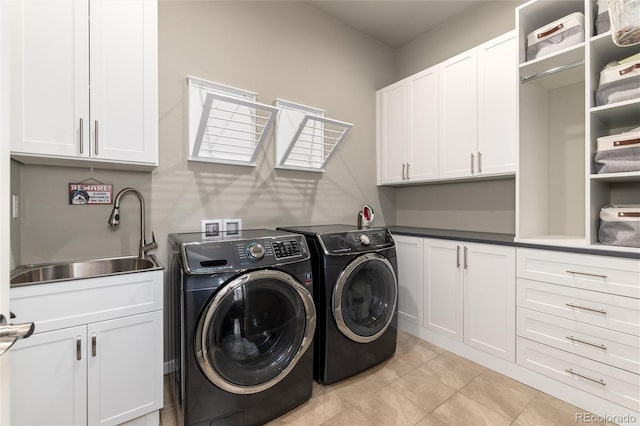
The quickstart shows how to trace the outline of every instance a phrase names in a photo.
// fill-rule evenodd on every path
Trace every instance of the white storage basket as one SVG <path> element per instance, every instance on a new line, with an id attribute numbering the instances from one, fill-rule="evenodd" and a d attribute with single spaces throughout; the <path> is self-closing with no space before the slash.
<path id="1" fill-rule="evenodd" d="M 600 225 L 598 235 L 601 244 L 621 246 L 640 247 L 640 205 L 636 204 L 634 205 L 628 205 L 608 206 L 601 209 L 600 214 Z"/>
<path id="2" fill-rule="evenodd" d="M 597 149 L 594 158 L 595 167 L 597 173 L 612 173 L 640 171 L 640 130 L 636 131 L 609 136 L 601 137 L 597 139 Z"/>
<path id="3" fill-rule="evenodd" d="M 526 57 L 527 61 L 548 55 L 554 52 L 585 41 L 584 20 L 584 15 L 579 12 L 575 12 L 540 28 L 534 31 L 527 36 L 527 44 Z"/>
<path id="4" fill-rule="evenodd" d="M 603 105 L 638 98 L 640 98 L 640 61 L 636 61 L 632 63 L 627 63 L 611 67 L 605 67 L 600 74 L 600 83 L 596 93 L 596 105 Z"/>

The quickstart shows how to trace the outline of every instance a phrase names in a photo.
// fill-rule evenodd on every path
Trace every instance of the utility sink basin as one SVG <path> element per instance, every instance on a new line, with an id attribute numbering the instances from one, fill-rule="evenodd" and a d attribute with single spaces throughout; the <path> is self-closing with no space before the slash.
<path id="1" fill-rule="evenodd" d="M 49 264 L 27 265 L 21 266 L 15 269 L 11 275 L 10 283 L 12 287 L 16 286 L 27 285 L 70 280 L 83 279 L 127 273 L 147 271 L 151 270 L 162 269 L 162 267 L 157 261 L 153 255 L 146 258 L 130 257 L 106 258 L 53 263 Z"/>

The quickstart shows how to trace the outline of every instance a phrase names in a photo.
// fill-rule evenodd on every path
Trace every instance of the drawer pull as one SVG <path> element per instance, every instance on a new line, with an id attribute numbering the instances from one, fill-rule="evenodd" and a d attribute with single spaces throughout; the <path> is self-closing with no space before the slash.
<path id="1" fill-rule="evenodd" d="M 576 372 L 571 369 L 565 369 L 565 371 L 573 375 L 592 381 L 601 385 L 606 386 L 606 382 L 604 380 L 600 379 L 595 379 L 585 375 Z"/>
<path id="2" fill-rule="evenodd" d="M 595 347 L 605 350 L 608 348 L 605 345 L 601 344 L 592 343 L 587 341 L 576 338 L 572 336 L 566 336 L 566 339 L 577 342 L 581 343 Z"/>
<path id="3" fill-rule="evenodd" d="M 96 333 L 93 333 L 92 336 L 92 355 L 94 358 L 97 354 L 97 341 L 96 343 L 97 338 Z"/>
<path id="4" fill-rule="evenodd" d="M 460 262 L 460 247 L 458 244 L 456 247 L 456 267 L 459 268 L 460 268 L 461 263 Z"/>
<path id="5" fill-rule="evenodd" d="M 578 305 L 571 303 L 567 303 L 566 306 L 573 308 L 575 308 L 603 314 L 607 315 L 607 311 L 603 309 L 598 309 L 586 307 Z"/>
<path id="6" fill-rule="evenodd" d="M 81 350 L 82 342 L 82 338 L 81 336 L 77 336 L 76 339 L 76 358 L 79 362 L 82 358 L 82 354 Z"/>
<path id="7" fill-rule="evenodd" d="M 588 276 L 597 277 L 605 279 L 607 278 L 607 275 L 603 274 L 599 274 L 589 273 L 577 271 L 567 270 L 566 272 L 571 274 L 575 274 Z"/>

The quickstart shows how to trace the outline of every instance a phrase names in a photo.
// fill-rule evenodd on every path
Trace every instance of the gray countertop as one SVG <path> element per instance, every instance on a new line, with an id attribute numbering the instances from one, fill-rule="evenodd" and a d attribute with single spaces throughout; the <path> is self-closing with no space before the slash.
<path id="1" fill-rule="evenodd" d="M 640 259 L 640 250 L 632 252 L 628 251 L 620 251 L 585 247 L 565 246 L 548 245 L 516 242 L 513 234 L 492 233 L 482 232 L 415 227 L 399 226 L 389 226 L 388 228 L 392 234 L 431 238 L 435 238 L 460 241 L 509 246 L 525 248 L 531 248 L 576 253 L 627 258 L 636 259 Z"/>

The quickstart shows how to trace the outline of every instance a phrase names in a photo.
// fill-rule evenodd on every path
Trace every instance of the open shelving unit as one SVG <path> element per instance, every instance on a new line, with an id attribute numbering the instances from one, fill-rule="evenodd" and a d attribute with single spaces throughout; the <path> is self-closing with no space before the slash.
<path id="1" fill-rule="evenodd" d="M 532 1 L 516 9 L 516 27 L 519 49 L 519 64 L 520 86 L 518 92 L 519 122 L 519 167 L 517 177 L 516 237 L 518 241 L 555 245 L 587 246 L 626 251 L 624 247 L 599 245 L 598 240 L 599 214 L 602 207 L 613 204 L 640 204 L 640 172 L 597 174 L 593 162 L 598 138 L 627 131 L 640 125 L 640 99 L 599 106 L 594 103 L 602 68 L 608 63 L 640 52 L 640 46 L 620 47 L 613 43 L 610 33 L 595 35 L 595 23 L 596 0 L 571 0 L 562 2 Z M 541 58 L 526 61 L 526 37 L 530 32 L 574 12 L 580 12 L 585 14 L 585 42 L 568 47 Z"/>

